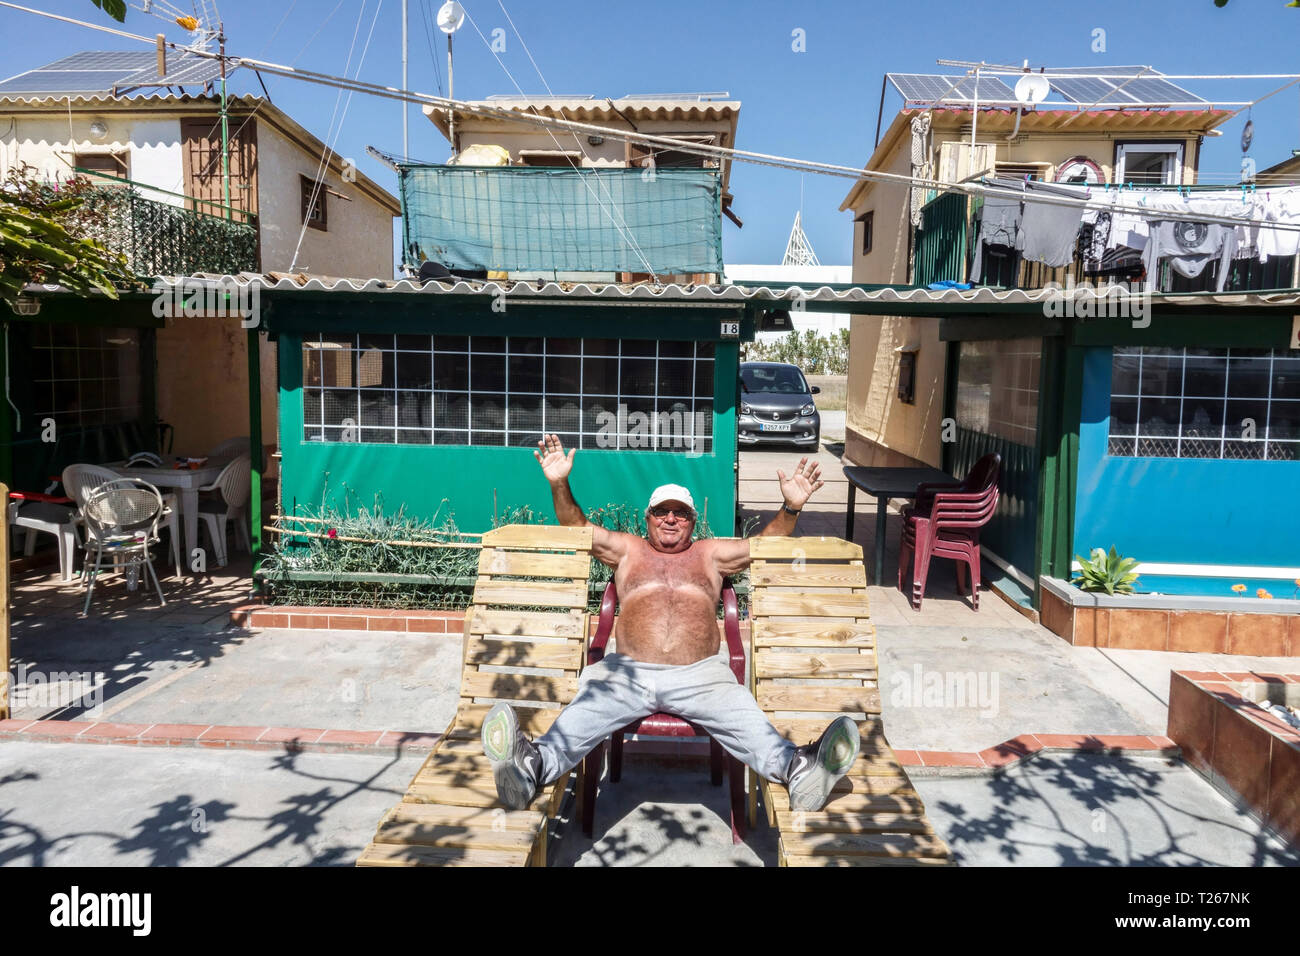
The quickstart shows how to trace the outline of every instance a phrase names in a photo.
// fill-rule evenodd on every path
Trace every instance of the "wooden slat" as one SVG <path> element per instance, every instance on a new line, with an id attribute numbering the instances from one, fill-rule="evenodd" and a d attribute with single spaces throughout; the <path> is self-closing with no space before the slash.
<path id="1" fill-rule="evenodd" d="M 833 867 L 896 867 L 914 866 L 952 866 L 950 858 L 934 857 L 891 857 L 852 855 L 836 856 L 806 855 L 786 855 L 782 849 L 780 866 L 829 868 Z"/>
<path id="2" fill-rule="evenodd" d="M 484 548 L 480 553 L 478 572 L 483 575 L 502 575 L 586 579 L 590 571 L 590 557 L 586 552 L 552 554 L 508 551 L 497 548 Z"/>
<path id="3" fill-rule="evenodd" d="M 577 678 L 526 674 L 506 674 L 466 670 L 462 678 L 461 696 L 473 698 L 494 698 L 506 700 L 518 700 L 567 703 L 576 695 L 578 682 Z"/>
<path id="4" fill-rule="evenodd" d="M 480 576 L 476 582 L 472 600 L 476 607 L 492 605 L 580 608 L 585 607 L 587 602 L 587 590 L 585 582 L 571 583 L 512 581 L 499 581 Z"/>
<path id="5" fill-rule="evenodd" d="M 755 560 L 769 559 L 776 560 L 794 560 L 801 556 L 807 559 L 837 559 L 845 561 L 862 560 L 863 554 L 861 547 L 839 538 L 823 537 L 796 537 L 757 536 L 749 538 L 751 558 Z"/>
<path id="6" fill-rule="evenodd" d="M 492 776 L 474 776 L 459 774 L 450 774 L 443 777 L 431 775 L 415 778 L 404 794 L 403 801 L 415 803 L 438 804 L 466 807 L 493 808 L 501 806 Z M 550 802 L 550 793 L 541 793 L 529 804 L 529 809 L 545 812 Z"/>
<path id="7" fill-rule="evenodd" d="M 776 814 L 778 827 L 783 831 L 866 833 L 906 833 L 933 834 L 933 829 L 927 819 L 920 813 L 887 813 L 799 812 L 784 810 Z"/>
<path id="8" fill-rule="evenodd" d="M 818 687 L 803 685 L 786 685 L 758 684 L 755 694 L 761 710 L 768 711 L 880 714 L 881 710 L 881 700 L 878 688 L 847 687 Z"/>
<path id="9" fill-rule="evenodd" d="M 536 834 L 545 821 L 544 815 L 535 811 L 508 811 L 498 808 L 494 809 L 427 804 L 399 803 L 389 810 L 380 821 L 381 826 L 392 823 L 416 823 L 433 826 L 480 828 L 485 827 L 528 832 Z"/>
<path id="10" fill-rule="evenodd" d="M 452 727 L 446 732 L 447 743 L 456 740 L 481 740 L 482 723 L 492 706 L 487 704 L 462 703 Z M 514 710 L 522 731 L 532 739 L 545 733 L 560 713 L 560 709 L 546 709 L 518 706 Z"/>
<path id="11" fill-rule="evenodd" d="M 526 548 L 554 551 L 570 550 L 591 551 L 591 526 L 567 527 L 551 525 L 516 525 L 504 526 L 485 533 L 482 538 L 483 547 Z"/>
<path id="12" fill-rule="evenodd" d="M 576 610 L 545 612 L 506 611 L 479 607 L 470 609 L 470 634 L 527 637 L 562 637 L 582 641 L 586 636 L 584 629 L 585 614 Z"/>
<path id="13" fill-rule="evenodd" d="M 809 587 L 830 587 L 863 588 L 867 586 L 865 567 L 860 564 L 814 564 L 788 565 L 765 562 L 751 569 L 751 586 Z"/>
<path id="14" fill-rule="evenodd" d="M 813 654 L 760 650 L 755 653 L 754 672 L 756 678 L 851 678 L 875 681 L 877 677 L 875 654 L 845 653 L 827 653 Z"/>
<path id="15" fill-rule="evenodd" d="M 422 770 L 408 788 L 403 798 L 404 802 L 470 807 L 496 808 L 500 806 L 493 777 L 489 774 L 467 774 L 456 772 L 442 774 L 436 771 Z M 554 814 L 563 798 L 569 774 L 567 772 L 560 780 L 544 788 L 530 803 L 528 809 L 542 812 L 549 816 Z"/>
<path id="16" fill-rule="evenodd" d="M 752 622 L 754 647 L 795 646 L 806 647 L 827 646 L 875 648 L 875 631 L 872 625 L 864 623 L 825 621 L 779 621 L 757 620 Z"/>
<path id="17" fill-rule="evenodd" d="M 753 592 L 751 616 L 757 618 L 772 616 L 791 616 L 820 618 L 829 617 L 865 618 L 869 616 L 865 592 L 859 596 L 854 594 L 777 592 L 764 590 Z"/>
<path id="18" fill-rule="evenodd" d="M 437 847 L 455 847 L 475 849 L 530 851 L 536 839 L 536 832 L 478 827 L 444 826 L 407 822 L 381 824 L 372 842 L 383 844 L 401 844 Z"/>
<path id="19" fill-rule="evenodd" d="M 466 646 L 465 663 L 477 665 L 483 664 L 492 665 L 560 669 L 576 672 L 580 669 L 583 657 L 583 648 L 581 642 L 573 641 L 561 643 L 541 643 L 507 639 L 486 639 L 471 637 Z"/>
<path id="20" fill-rule="evenodd" d="M 772 722 L 778 733 L 800 745 L 811 742 L 820 736 L 829 722 L 829 718 L 823 717 L 797 718 L 782 718 L 773 718 Z M 878 719 L 868 719 L 857 721 L 863 751 L 891 752 L 884 737 L 883 723 Z"/>
<path id="21" fill-rule="evenodd" d="M 871 790 L 866 783 L 851 791 L 834 791 L 823 812 L 837 813 L 846 812 L 874 813 L 879 812 L 923 812 L 923 805 L 906 778 L 899 778 L 897 782 L 890 782 L 895 778 L 873 778 L 868 782 L 875 787 Z M 766 804 L 777 813 L 790 809 L 788 792 L 782 785 L 768 786 L 764 782 L 763 797 Z"/>
<path id="22" fill-rule="evenodd" d="M 860 759 L 868 759 L 874 761 L 883 761 L 901 767 L 895 754 L 880 730 L 863 730 L 875 724 L 878 729 L 879 721 L 859 721 L 860 745 Z M 801 726 L 797 729 L 790 726 L 792 722 L 783 718 L 779 718 L 774 722 L 777 732 L 797 745 L 809 744 L 818 739 L 828 723 L 827 717 L 797 721 Z"/>
<path id="23" fill-rule="evenodd" d="M 357 866 L 376 867 L 420 866 L 487 867 L 501 867 L 524 866 L 528 861 L 530 852 L 517 850 L 471 849 L 451 847 L 434 847 L 393 844 L 373 843 L 366 847 L 357 861 Z"/>
<path id="24" fill-rule="evenodd" d="M 808 832 L 782 830 L 780 839 L 788 856 L 816 856 L 839 855 L 897 857 L 948 857 L 948 849 L 942 840 L 925 834 L 882 833 Z"/>
<path id="25" fill-rule="evenodd" d="M 481 752 L 481 745 L 477 753 L 468 747 L 451 749 L 440 748 L 422 765 L 421 772 L 428 770 L 435 773 L 458 772 L 477 776 L 490 774 L 492 770 L 490 759 Z M 885 764 L 878 762 L 870 766 L 883 768 Z M 455 743 L 469 744 L 473 741 L 460 741 Z M 868 772 L 864 763 L 863 775 Z"/>

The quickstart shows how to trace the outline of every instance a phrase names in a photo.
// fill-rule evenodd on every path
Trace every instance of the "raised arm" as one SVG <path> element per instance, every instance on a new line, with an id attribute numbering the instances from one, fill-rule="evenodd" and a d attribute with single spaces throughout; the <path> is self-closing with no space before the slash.
<path id="1" fill-rule="evenodd" d="M 630 535 L 610 531 L 589 521 L 573 496 L 568 480 L 576 450 L 571 450 L 566 454 L 558 435 L 552 434 L 543 438 L 534 454 L 551 486 L 553 501 L 557 519 L 561 525 L 573 527 L 591 526 L 592 530 L 592 543 L 593 553 L 598 560 L 611 567 L 616 567 L 626 552 Z"/>
<path id="2" fill-rule="evenodd" d="M 814 492 L 823 486 L 819 464 L 815 461 L 809 464 L 807 457 L 801 459 L 793 474 L 788 478 L 781 469 L 777 473 L 783 498 L 783 506 L 757 536 L 788 536 L 793 534 L 799 513 Z M 750 552 L 748 539 L 718 539 L 714 546 L 715 565 L 721 574 L 733 574 L 745 570 L 750 564 Z"/>

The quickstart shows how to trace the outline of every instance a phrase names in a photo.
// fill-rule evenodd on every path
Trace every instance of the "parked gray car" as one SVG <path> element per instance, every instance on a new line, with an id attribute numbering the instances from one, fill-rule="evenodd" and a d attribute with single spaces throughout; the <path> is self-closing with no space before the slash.
<path id="1" fill-rule="evenodd" d="M 792 443 L 815 451 L 819 447 L 820 419 L 813 396 L 820 391 L 818 387 L 810 387 L 799 368 L 791 364 L 764 362 L 745 362 L 740 365 L 741 391 L 738 424 L 738 442 L 742 445 L 754 445 L 762 443 Z"/>

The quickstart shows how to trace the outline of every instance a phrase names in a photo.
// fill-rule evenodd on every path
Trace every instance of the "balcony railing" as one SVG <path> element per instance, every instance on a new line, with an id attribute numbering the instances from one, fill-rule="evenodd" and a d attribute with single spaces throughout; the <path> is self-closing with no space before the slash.
<path id="1" fill-rule="evenodd" d="M 977 200 L 960 193 L 948 192 L 936 196 L 922 207 L 922 222 L 914 231 L 913 283 L 923 285 L 944 280 L 967 281 L 975 257 L 979 226 L 976 217 Z M 1073 262 L 1057 268 L 1018 259 L 1013 266 L 1000 270 L 987 266 L 978 285 L 1023 289 L 1038 289 L 1053 283 L 1064 285 L 1070 280 L 1077 284 L 1093 279 L 1085 270 L 1083 257 L 1076 251 Z M 1233 260 L 1224 291 L 1257 291 L 1295 288 L 1296 258 L 1274 257 L 1263 263 L 1252 257 Z M 1214 291 L 1217 284 L 1217 263 L 1211 263 L 1197 278 L 1187 278 L 1173 271 L 1167 262 L 1160 266 L 1159 291 L 1176 293 Z M 1080 241 L 1085 237 L 1081 228 Z"/>
<path id="2" fill-rule="evenodd" d="M 650 273 L 656 275 L 722 273 L 721 220 L 721 180 L 717 170 L 685 168 L 640 169 L 432 166 L 400 166 L 404 262 L 412 268 L 429 259 L 454 270 Z"/>
<path id="3" fill-rule="evenodd" d="M 202 272 L 228 274 L 258 270 L 258 231 L 253 217 L 244 216 L 245 221 L 231 221 L 223 217 L 147 199 L 132 187 L 113 188 L 105 187 L 88 193 L 85 205 L 84 234 L 103 243 L 110 251 L 124 254 L 133 273 L 142 276 L 189 275 Z"/>

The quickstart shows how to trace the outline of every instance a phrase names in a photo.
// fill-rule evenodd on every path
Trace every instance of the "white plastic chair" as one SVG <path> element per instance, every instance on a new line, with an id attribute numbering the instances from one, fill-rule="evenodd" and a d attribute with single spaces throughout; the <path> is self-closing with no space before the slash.
<path id="1" fill-rule="evenodd" d="M 251 455 L 251 444 L 249 436 L 241 436 L 222 441 L 207 454 L 210 459 L 243 455 Z"/>
<path id="2" fill-rule="evenodd" d="M 84 506 L 92 491 L 108 482 L 119 480 L 122 476 L 111 470 L 94 464 L 74 464 L 66 467 L 61 475 L 65 494 L 73 498 L 78 510 L 74 522 L 74 529 L 84 523 L 83 518 Z M 176 568 L 175 576 L 179 577 L 182 571 L 180 534 L 177 497 L 173 492 L 162 496 L 164 512 L 160 519 L 160 525 L 168 529 L 170 537 L 170 559 Z M 83 566 L 83 576 L 87 569 Z"/>
<path id="3" fill-rule="evenodd" d="M 236 529 L 236 543 L 246 551 L 252 551 L 246 522 L 246 508 L 251 492 L 250 476 L 251 468 L 251 455 L 243 454 L 226 465 L 211 485 L 201 487 L 199 491 L 218 491 L 219 495 L 199 501 L 199 516 L 205 523 L 218 566 L 223 568 L 228 562 L 226 523 L 233 521 Z"/>
<path id="4" fill-rule="evenodd" d="M 34 553 L 37 533 L 48 533 L 56 536 L 61 579 L 65 582 L 72 581 L 76 546 L 76 509 L 72 506 L 50 502 L 17 500 L 11 499 L 7 507 L 7 521 L 10 526 L 25 529 L 24 556 L 30 556 Z"/>
<path id="5" fill-rule="evenodd" d="M 142 564 L 146 579 L 152 578 L 161 604 L 165 606 L 165 598 L 150 559 L 149 546 L 159 541 L 157 531 L 164 509 L 162 498 L 157 488 L 139 478 L 118 478 L 99 486 L 91 492 L 81 510 L 86 533 L 87 565 L 91 551 L 95 553 L 95 563 L 89 574 L 89 585 L 83 615 L 88 614 L 98 573 L 104 557 L 108 555 L 116 561 L 129 561 L 128 586 L 132 584 Z"/>

